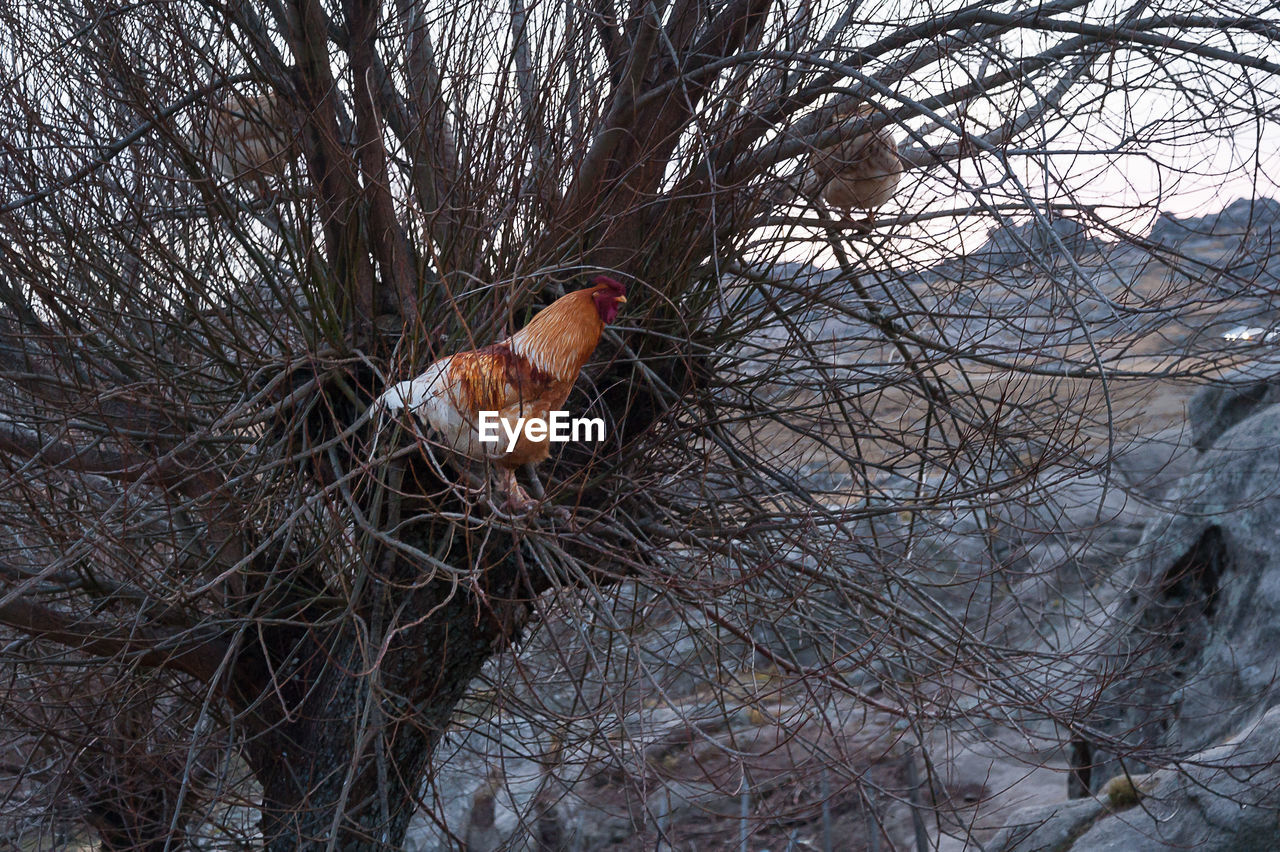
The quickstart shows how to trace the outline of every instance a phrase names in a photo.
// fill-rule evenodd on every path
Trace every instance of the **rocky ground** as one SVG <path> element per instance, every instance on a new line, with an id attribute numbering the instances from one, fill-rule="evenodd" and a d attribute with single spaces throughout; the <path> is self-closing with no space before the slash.
<path id="1" fill-rule="evenodd" d="M 1181 313 L 1177 326 L 1110 313 L 1107 305 L 1170 284 L 1170 271 L 1152 267 L 1141 250 L 1098 242 L 1080 229 L 1056 224 L 1053 235 L 1088 265 L 1099 296 L 1076 304 L 1099 345 L 1143 332 L 1125 356 L 1130 369 L 1162 367 L 1205 352 L 1221 350 L 1220 373 L 1197 382 L 1135 379 L 1109 387 L 1113 426 L 1077 443 L 1079 464 L 1044 473 L 1042 487 L 984 513 L 965 508 L 931 513 L 893 581 L 927 586 L 943 611 L 924 615 L 982 625 L 983 635 L 1019 665 L 1003 688 L 1052 703 L 1074 695 L 1072 712 L 1028 714 L 987 672 L 957 671 L 910 696 L 891 694 L 911 673 L 874 654 L 875 635 L 841 637 L 849 646 L 816 651 L 785 616 L 756 631 L 757 651 L 645 590 L 626 587 L 615 604 L 551 611 L 515 661 L 504 660 L 468 702 L 413 831 L 410 849 L 717 850 L 1158 850 L 1169 849 L 1272 850 L 1280 847 L 1280 563 L 1275 519 L 1280 513 L 1280 385 L 1266 334 L 1272 326 L 1269 298 L 1280 272 L 1270 227 L 1280 235 L 1280 202 L 1263 201 L 1192 221 L 1162 217 L 1149 239 L 1173 251 L 1214 297 Z M 1002 345 L 1027 332 L 1068 348 L 1080 326 L 1055 303 L 1053 290 L 1014 286 L 1027 252 L 1046 240 L 1031 229 L 997 231 L 969 260 L 930 271 L 940 299 L 1022 299 L 1022 317 L 1043 316 L 1038 326 L 973 328 L 975 311 L 945 311 L 944 337 Z M 849 487 L 847 473 L 809 457 L 798 474 L 832 496 Z M 770 648 L 804 666 L 866 658 L 824 679 L 774 665 L 757 648 Z M 838 604 L 821 597 L 793 622 L 810 626 L 841 618 Z M 978 268 L 989 286 L 948 291 L 939 282 L 971 279 Z M 1030 397 L 1097 389 L 1059 386 L 1021 388 Z M 907 701 L 936 711 L 906 721 L 893 709 Z M 909 498 L 905 483 L 880 482 L 883 499 Z M 842 331 L 821 315 L 812 317 L 816 337 Z"/>

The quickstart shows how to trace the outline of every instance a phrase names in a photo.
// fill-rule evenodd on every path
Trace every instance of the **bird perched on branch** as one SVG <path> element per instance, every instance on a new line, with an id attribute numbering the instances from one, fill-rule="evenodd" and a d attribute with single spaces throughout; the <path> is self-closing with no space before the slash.
<path id="1" fill-rule="evenodd" d="M 232 93 L 210 108 L 208 113 L 195 126 L 195 139 L 198 149 L 210 153 L 215 167 L 220 174 L 238 185 L 252 184 L 259 198 L 269 198 L 269 179 L 283 180 L 290 166 L 301 154 L 298 138 L 299 119 L 294 108 L 277 94 L 254 95 Z"/>
<path id="2" fill-rule="evenodd" d="M 895 138 L 887 127 L 873 132 L 865 132 L 818 150 L 812 154 L 808 170 L 802 179 L 799 195 L 804 198 L 820 197 L 825 204 L 844 213 L 863 212 L 871 222 L 876 210 L 892 198 L 901 177 L 902 167 Z M 833 123 L 839 123 L 853 116 L 868 117 L 874 113 L 870 106 L 863 104 L 851 109 L 846 108 L 834 116 Z"/>
<path id="3" fill-rule="evenodd" d="M 461 352 L 439 359 L 417 378 L 400 382 L 385 392 L 373 405 L 394 415 L 406 410 L 437 432 L 446 446 L 464 457 L 491 462 L 498 470 L 498 490 L 507 495 L 507 506 L 524 512 L 533 502 L 516 480 L 515 469 L 525 464 L 541 462 L 549 456 L 550 441 L 533 439 L 524 430 L 510 443 L 506 436 L 517 431 L 520 418 L 546 420 L 564 404 L 582 368 L 596 348 L 605 326 L 616 318 L 620 305 L 626 303 L 626 286 L 602 274 L 593 279 L 591 287 L 566 294 L 536 314 L 524 328 L 502 341 L 479 349 Z M 497 412 L 500 441 L 482 441 L 479 429 L 481 412 Z"/>

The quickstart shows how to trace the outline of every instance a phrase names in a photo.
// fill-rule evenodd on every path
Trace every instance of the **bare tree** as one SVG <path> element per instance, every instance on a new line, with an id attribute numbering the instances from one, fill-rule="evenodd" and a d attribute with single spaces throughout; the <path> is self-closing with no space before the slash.
<path id="1" fill-rule="evenodd" d="M 808 721 L 795 724 L 842 790 L 883 793 L 875 778 L 850 772 L 844 723 L 822 713 L 835 695 L 899 721 L 907 742 L 944 718 L 1045 720 L 1080 731 L 1087 664 L 1066 654 L 1051 665 L 1005 642 L 986 602 L 1005 570 L 996 558 L 968 585 L 927 574 L 929 531 L 962 513 L 991 529 L 1117 441 L 1141 385 L 1211 376 L 1225 363 L 1219 339 L 1198 332 L 1215 310 L 1269 312 L 1275 290 L 1241 254 L 1211 269 L 1141 237 L 1158 212 L 1222 150 L 1235 153 L 1225 175 L 1241 182 L 1274 166 L 1277 16 L 1266 4 L 1161 7 L 1068 0 L 945 6 L 735 0 L 572 4 L 371 2 L 0 3 L 4 98 L 0 110 L 0 335 L 4 665 L 8 819 L 37 827 L 82 817 L 108 849 L 234 844 L 278 850 L 400 848 L 418 805 L 438 811 L 428 786 L 451 724 L 468 727 L 466 692 L 482 683 L 530 724 L 528 743 L 559 742 L 545 779 L 572 748 L 631 749 L 602 723 L 672 686 L 643 658 L 600 656 L 650 621 L 675 620 L 696 650 L 679 670 L 761 706 L 800 689 Z M 609 421 L 607 442 L 565 446 L 538 474 L 549 511 L 514 518 L 461 486 L 438 450 L 367 414 L 379 392 L 441 355 L 498 340 L 548 301 L 602 269 L 631 283 L 630 305 L 569 398 L 574 410 Z M 889 128 L 901 147 L 898 189 L 869 225 L 826 207 L 810 176 L 814 154 Z M 243 133 L 276 138 L 272 165 L 245 181 L 224 167 L 238 142 L 209 137 L 210 115 L 269 96 L 297 117 L 243 110 Z M 1150 279 L 1141 287 L 1102 284 L 1077 258 L 1100 238 L 1134 250 Z M 956 260 L 993 223 L 1030 259 L 1014 286 L 988 267 Z M 769 791 L 737 764 L 733 790 Z M 957 617 L 954 594 L 976 596 L 971 612 Z M 707 727 L 689 726 L 684 741 L 711 742 Z"/>

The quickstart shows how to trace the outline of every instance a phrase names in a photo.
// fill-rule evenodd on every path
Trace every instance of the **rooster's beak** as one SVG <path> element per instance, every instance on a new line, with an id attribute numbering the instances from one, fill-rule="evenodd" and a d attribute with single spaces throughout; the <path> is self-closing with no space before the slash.
<path id="1" fill-rule="evenodd" d="M 627 303 L 627 298 L 624 296 L 617 296 L 615 300 L 618 303 L 624 304 Z"/>

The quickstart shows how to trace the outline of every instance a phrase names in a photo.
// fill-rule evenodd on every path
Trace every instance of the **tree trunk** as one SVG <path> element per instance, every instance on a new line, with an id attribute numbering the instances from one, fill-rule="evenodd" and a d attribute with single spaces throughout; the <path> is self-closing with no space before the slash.
<path id="1" fill-rule="evenodd" d="M 368 570 L 365 592 L 352 613 L 321 639 L 312 628 L 290 638 L 286 653 L 271 653 L 281 689 L 268 685 L 258 690 L 262 703 L 289 710 L 248 742 L 246 752 L 263 789 L 261 826 L 266 850 L 399 850 L 420 796 L 432 752 L 447 728 L 453 709 L 487 659 L 508 645 L 521 625 L 534 591 L 521 568 L 516 539 L 492 532 L 483 550 L 475 550 L 473 563 L 456 565 L 466 575 L 455 584 L 450 576 L 423 582 L 430 569 L 400 557 L 382 559 L 382 576 Z M 432 553 L 440 536 L 461 534 L 435 522 L 427 534 L 407 543 Z M 460 542 L 452 551 L 469 552 Z"/>

